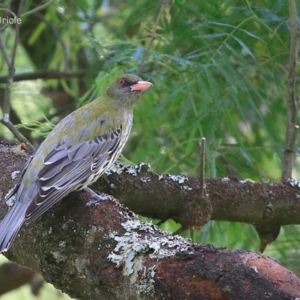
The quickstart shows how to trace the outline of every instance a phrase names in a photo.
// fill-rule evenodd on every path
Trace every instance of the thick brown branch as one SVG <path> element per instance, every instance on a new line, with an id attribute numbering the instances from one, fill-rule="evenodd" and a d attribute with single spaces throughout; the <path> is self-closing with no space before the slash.
<path id="1" fill-rule="evenodd" d="M 121 206 L 114 200 L 104 201 L 90 207 L 85 206 L 89 196 L 84 192 L 73 193 L 49 211 L 42 219 L 29 227 L 22 229 L 12 248 L 7 254 L 8 258 L 42 273 L 45 279 L 77 299 L 173 299 L 179 296 L 183 299 L 264 299 L 268 293 L 274 299 L 289 299 L 300 296 L 300 279 L 271 259 L 258 254 L 237 250 L 218 249 L 211 246 L 200 246 L 191 244 L 188 240 L 163 232 L 151 224 L 140 221 L 133 213 Z M 181 199 L 181 209 L 188 211 L 184 206 L 191 207 L 194 196 L 187 197 L 189 193 L 199 196 L 197 179 L 166 176 L 161 176 L 139 166 L 133 169 L 124 168 L 122 174 L 113 173 L 109 176 L 105 176 L 98 186 L 106 190 L 108 186 L 125 202 L 133 205 L 130 198 L 137 202 L 136 209 L 146 211 L 150 209 L 152 214 L 161 210 L 166 213 L 168 209 L 172 213 L 176 212 L 175 202 L 185 195 L 186 199 Z M 212 217 L 219 219 L 237 219 L 233 211 L 242 209 L 242 191 L 255 211 L 260 201 L 250 194 L 258 188 L 262 191 L 260 185 L 226 180 L 208 180 L 207 187 L 208 197 L 212 203 Z M 25 162 L 24 156 L 19 156 L 9 147 L 0 144 L 0 168 L 8 171 L 0 173 L 0 184 L 3 196 L 13 184 L 12 173 L 20 168 Z M 277 197 L 284 197 L 286 202 L 297 198 L 297 188 L 280 183 L 282 192 L 276 189 L 276 184 L 265 184 L 265 198 L 276 206 Z M 8 208 L 3 200 L 0 204 L 0 215 L 2 218 Z M 244 211 L 241 218 L 252 222 L 250 211 Z M 230 206 L 231 215 L 227 212 L 223 213 L 225 206 L 222 202 L 223 197 Z M 153 200 L 157 208 L 146 204 Z M 271 215 L 274 208 L 269 206 Z M 203 205 L 196 202 L 193 206 Z M 300 210 L 294 206 L 293 211 Z M 143 201 L 145 208 L 141 209 Z"/>
<path id="2" fill-rule="evenodd" d="M 166 174 L 162 175 L 150 171 L 146 165 L 138 165 L 133 167 L 116 168 L 109 176 L 102 177 L 95 186 L 99 190 L 111 194 L 136 213 L 162 220 L 172 218 L 186 228 L 199 228 L 209 220 L 215 220 L 250 223 L 266 228 L 271 228 L 281 225 L 300 224 L 300 203 L 299 198 L 300 188 L 300 182 L 294 181 L 290 182 L 264 183 L 243 181 L 227 178 L 205 179 L 205 199 L 200 199 L 199 194 L 200 183 L 198 178 L 191 178 Z"/>
<path id="3" fill-rule="evenodd" d="M 139 214 L 161 220 L 173 219 L 185 228 L 196 229 L 201 227 L 209 220 L 240 222 L 252 224 L 267 231 L 282 225 L 300 224 L 300 203 L 299 199 L 300 187 L 300 182 L 295 181 L 271 183 L 250 182 L 227 178 L 220 178 L 216 179 L 210 178 L 205 180 L 205 198 L 201 199 L 199 195 L 200 183 L 198 178 L 179 176 L 167 174 L 163 175 L 152 172 L 145 163 L 130 167 L 124 166 L 117 166 L 110 170 L 110 175 L 102 176 L 94 186 L 98 190 L 114 196 L 133 211 Z"/>

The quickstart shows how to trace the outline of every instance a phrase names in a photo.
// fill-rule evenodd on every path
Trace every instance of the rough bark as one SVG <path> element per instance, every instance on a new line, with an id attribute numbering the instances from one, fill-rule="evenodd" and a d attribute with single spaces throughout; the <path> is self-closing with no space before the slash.
<path id="1" fill-rule="evenodd" d="M 9 259 L 33 269 L 42 274 L 44 278 L 69 295 L 78 299 L 293 299 L 300 296 L 300 280 L 292 273 L 270 258 L 250 252 L 238 250 L 218 249 L 210 245 L 203 246 L 195 245 L 185 239 L 162 231 L 152 224 L 140 221 L 136 215 L 113 199 L 90 206 L 86 206 L 90 196 L 84 191 L 70 195 L 53 208 L 34 224 L 22 229 L 12 248 L 6 255 Z M 290 214 L 289 220 L 296 222 L 297 218 L 291 219 L 297 208 L 289 209 L 289 202 L 296 201 L 298 188 L 287 184 L 267 184 L 245 183 L 232 180 L 206 180 L 206 200 L 197 199 L 197 179 L 176 177 L 168 175 L 160 176 L 140 165 L 133 169 L 123 168 L 122 174 L 115 172 L 108 176 L 104 176 L 97 186 L 99 190 L 112 191 L 125 203 L 129 205 L 137 212 L 163 218 L 171 217 L 187 226 L 197 227 L 210 218 L 222 220 L 236 220 L 253 223 L 268 220 L 273 223 L 278 216 L 277 226 L 289 221 L 277 212 L 277 202 L 285 196 L 286 212 Z M 11 178 L 15 171 L 21 170 L 26 160 L 26 156 L 18 155 L 16 150 L 2 144 L 0 148 L 0 168 L 6 172 L 1 172 L 0 181 L 2 196 L 0 207 L 0 217 L 8 211 L 3 196 L 18 180 Z M 271 203 L 270 213 L 264 213 Z M 141 171 L 134 174 L 132 170 Z M 228 207 L 224 205 L 227 198 Z M 257 216 L 259 210 L 261 217 Z"/>

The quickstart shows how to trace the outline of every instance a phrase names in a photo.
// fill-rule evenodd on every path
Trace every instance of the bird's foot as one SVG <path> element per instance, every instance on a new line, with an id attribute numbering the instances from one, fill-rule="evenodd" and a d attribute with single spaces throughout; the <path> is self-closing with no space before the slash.
<path id="1" fill-rule="evenodd" d="M 87 187 L 83 190 L 87 192 L 92 196 L 92 199 L 88 202 L 87 202 L 86 206 L 92 206 L 100 202 L 101 201 L 106 201 L 110 199 L 110 196 L 104 193 L 102 193 L 98 194 L 91 189 Z"/>

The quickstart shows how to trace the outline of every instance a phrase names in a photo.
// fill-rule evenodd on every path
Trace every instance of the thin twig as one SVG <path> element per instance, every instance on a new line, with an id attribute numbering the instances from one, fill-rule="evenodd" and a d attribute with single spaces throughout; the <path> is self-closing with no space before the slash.
<path id="1" fill-rule="evenodd" d="M 8 66 L 11 65 L 11 60 L 8 53 L 7 49 L 6 49 L 2 34 L 1 35 L 1 30 L 0 32 L 0 48 L 5 61 Z M 6 82 L 7 80 L 7 76 L 5 81 Z"/>
<path id="2" fill-rule="evenodd" d="M 148 47 L 145 52 L 137 69 L 136 74 L 139 75 L 143 66 L 144 63 L 149 53 L 154 41 L 156 37 L 156 33 L 159 22 L 161 18 L 161 16 L 166 6 L 168 5 L 169 1 L 170 0 L 163 0 L 155 23 L 153 29 L 150 42 L 149 43 Z"/>
<path id="3" fill-rule="evenodd" d="M 48 2 L 33 9 L 22 14 L 21 17 L 24 17 L 35 13 L 46 8 L 48 6 L 55 1 L 57 0 L 51 0 L 49 1 Z"/>
<path id="4" fill-rule="evenodd" d="M 46 3 L 37 7 L 18 16 L 19 17 L 23 18 L 44 9 L 56 0 L 51 0 Z M 8 24 L 0 28 L 0 32 L 5 30 L 5 29 L 11 25 Z M 9 12 L 15 16 L 16 18 L 16 15 L 11 11 L 7 9 L 1 7 L 1 10 L 4 10 Z"/>
<path id="5" fill-rule="evenodd" d="M 0 4 L 0 10 L 5 11 L 9 13 L 14 16 L 15 20 L 17 17 L 17 15 L 12 11 L 2 6 L 4 5 Z"/>
<path id="6" fill-rule="evenodd" d="M 205 152 L 206 142 L 206 138 L 202 138 L 201 140 L 200 147 L 200 173 L 199 177 L 200 187 L 200 199 L 204 199 L 204 187 L 205 169 Z"/>
<path id="7" fill-rule="evenodd" d="M 19 30 L 20 24 L 17 22 L 15 25 L 15 36 L 12 51 L 11 57 L 10 58 L 7 49 L 3 40 L 2 32 L 0 30 L 0 48 L 3 55 L 6 63 L 8 67 L 8 75 L 6 78 L 6 86 L 4 94 L 3 107 L 3 118 L 0 122 L 4 125 L 11 131 L 18 140 L 27 144 L 28 148 L 32 151 L 34 151 L 34 147 L 32 145 L 18 130 L 12 123 L 10 120 L 10 112 L 11 94 L 12 86 L 14 79 L 15 71 L 15 67 L 14 65 L 17 49 L 19 37 Z M 24 0 L 21 0 L 19 5 L 18 12 L 16 17 L 19 18 L 24 4 Z"/>
<path id="8" fill-rule="evenodd" d="M 27 145 L 31 153 L 35 151 L 35 147 L 31 144 L 25 136 L 20 133 L 20 132 L 14 125 L 9 119 L 9 121 L 5 121 L 2 119 L 1 118 L 0 122 L 8 128 L 12 133 L 18 141 L 23 142 Z"/>
<path id="9" fill-rule="evenodd" d="M 19 30 L 20 24 L 16 23 L 15 26 L 15 35 L 11 57 L 9 58 L 8 52 L 3 41 L 2 35 L 0 32 L 1 38 L 1 42 L 0 40 L 1 45 L 1 49 L 8 67 L 8 74 L 6 83 L 6 87 L 4 95 L 3 108 L 3 116 L 4 114 L 3 121 L 8 123 L 10 116 L 9 117 L 10 111 L 10 102 L 11 90 L 15 73 L 15 68 L 14 64 L 19 37 Z M 19 6 L 18 12 L 16 17 L 18 18 L 19 17 L 24 4 L 24 0 L 21 0 Z"/>
<path id="10" fill-rule="evenodd" d="M 297 121 L 297 113 L 298 105 L 295 93 L 296 79 L 296 67 L 298 52 L 298 36 L 299 34 L 297 28 L 297 16 L 296 5 L 295 0 L 289 0 L 289 8 L 290 30 L 290 47 L 289 68 L 287 86 L 287 91 L 288 95 L 287 100 L 287 124 L 286 133 L 285 148 L 283 156 L 282 165 L 282 180 L 285 181 L 292 177 L 292 170 L 294 162 L 295 154 L 295 145 L 298 131 L 299 127 L 296 123 Z"/>
<path id="11" fill-rule="evenodd" d="M 71 71 L 64 72 L 66 71 L 52 70 L 47 70 L 45 71 L 26 72 L 24 73 L 18 74 L 14 76 L 14 82 L 24 81 L 29 80 L 35 80 L 40 79 L 44 80 L 51 79 L 61 79 L 76 78 L 80 78 L 84 76 L 85 70 Z M 7 80 L 7 76 L 0 76 L 0 83 L 5 83 Z"/>
<path id="12" fill-rule="evenodd" d="M 14 19 L 17 19 L 17 15 L 12 11 L 3 7 L 0 5 L 0 9 L 1 11 L 5 11 L 11 14 L 12 16 L 13 14 Z M 10 27 L 10 24 L 8 24 L 4 25 L 4 26 L 0 28 L 0 32 L 5 30 L 9 25 Z"/>
<path id="13" fill-rule="evenodd" d="M 14 65 L 16 54 L 18 44 L 19 40 L 19 37 L 20 23 L 16 22 L 15 27 L 15 38 L 12 51 L 11 60 L 11 64 L 13 67 L 13 71 L 14 69 L 13 77 L 15 74 L 15 70 Z M 24 1 L 26 0 L 21 0 L 19 4 L 19 6 L 17 14 L 17 18 L 20 18 L 21 13 L 24 5 Z"/>

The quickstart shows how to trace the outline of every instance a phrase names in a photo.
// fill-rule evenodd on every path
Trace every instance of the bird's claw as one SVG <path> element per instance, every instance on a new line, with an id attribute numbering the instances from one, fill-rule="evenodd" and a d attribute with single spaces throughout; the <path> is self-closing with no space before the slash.
<path id="1" fill-rule="evenodd" d="M 84 190 L 89 193 L 92 197 L 92 199 L 88 202 L 87 202 L 86 206 L 90 207 L 102 201 L 106 201 L 110 199 L 110 196 L 104 193 L 102 193 L 98 194 L 89 188 L 85 188 Z"/>

